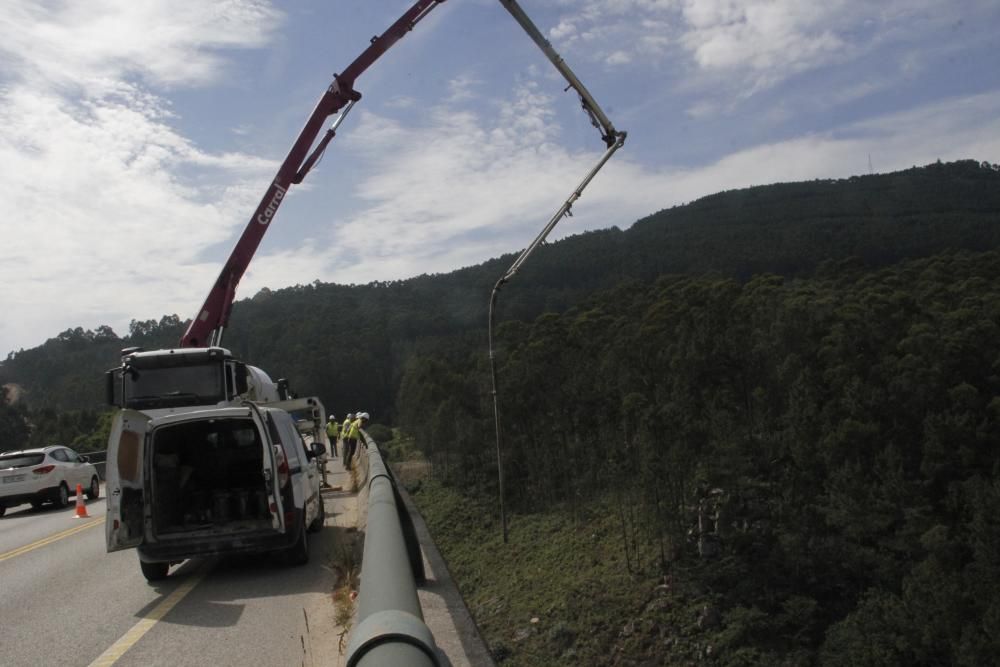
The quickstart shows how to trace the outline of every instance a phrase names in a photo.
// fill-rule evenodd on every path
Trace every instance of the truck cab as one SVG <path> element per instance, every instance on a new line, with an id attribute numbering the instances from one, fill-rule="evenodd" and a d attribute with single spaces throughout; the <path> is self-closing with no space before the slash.
<path id="1" fill-rule="evenodd" d="M 140 348 L 129 348 L 122 350 L 120 366 L 106 372 L 107 403 L 126 409 L 131 409 L 153 414 L 181 411 L 212 406 L 221 407 L 237 405 L 246 400 L 262 403 L 272 403 L 288 398 L 287 383 L 283 380 L 275 382 L 262 370 L 235 359 L 229 350 L 221 347 L 182 348 L 145 351 Z"/>

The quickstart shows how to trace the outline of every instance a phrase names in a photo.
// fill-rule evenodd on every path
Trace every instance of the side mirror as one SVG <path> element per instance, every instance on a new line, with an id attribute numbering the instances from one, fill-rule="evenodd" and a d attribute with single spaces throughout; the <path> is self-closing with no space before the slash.
<path id="1" fill-rule="evenodd" d="M 315 457 L 319 457 L 326 454 L 326 447 L 324 443 L 320 442 L 312 442 L 311 447 L 312 455 Z"/>
<path id="2" fill-rule="evenodd" d="M 117 368 L 106 371 L 105 376 L 105 403 L 110 406 L 118 407 L 118 403 L 116 395 L 116 380 L 119 376 L 120 369 Z"/>
<path id="3" fill-rule="evenodd" d="M 85 463 L 89 463 L 90 461 L 89 457 L 85 455 L 79 455 L 79 458 L 81 462 Z"/>
<path id="4" fill-rule="evenodd" d="M 246 364 L 242 363 L 236 363 L 235 372 L 236 394 L 241 395 L 248 393 L 248 373 Z"/>

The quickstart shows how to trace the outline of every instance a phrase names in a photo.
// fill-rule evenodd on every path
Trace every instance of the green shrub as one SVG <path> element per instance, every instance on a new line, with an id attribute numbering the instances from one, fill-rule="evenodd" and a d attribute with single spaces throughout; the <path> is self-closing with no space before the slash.
<path id="1" fill-rule="evenodd" d="M 369 436 L 373 439 L 380 445 L 384 445 L 393 439 L 393 433 L 391 428 L 382 424 L 370 424 L 365 430 Z"/>

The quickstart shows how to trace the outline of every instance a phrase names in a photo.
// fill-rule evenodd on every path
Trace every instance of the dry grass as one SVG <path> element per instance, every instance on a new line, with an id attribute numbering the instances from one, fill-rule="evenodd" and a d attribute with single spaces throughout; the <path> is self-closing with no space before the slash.
<path id="1" fill-rule="evenodd" d="M 424 460 L 409 460 L 391 464 L 394 474 L 399 484 L 408 490 L 412 490 L 419 487 L 422 482 L 430 477 L 431 469 L 431 464 Z"/>
<path id="2" fill-rule="evenodd" d="M 357 540 L 351 539 L 349 543 L 342 545 L 332 557 L 331 568 L 337 573 L 337 580 L 332 595 L 335 612 L 335 622 L 340 630 L 339 639 L 339 650 L 343 652 L 352 627 L 354 612 L 354 604 L 359 586 L 360 561 L 358 557 Z"/>

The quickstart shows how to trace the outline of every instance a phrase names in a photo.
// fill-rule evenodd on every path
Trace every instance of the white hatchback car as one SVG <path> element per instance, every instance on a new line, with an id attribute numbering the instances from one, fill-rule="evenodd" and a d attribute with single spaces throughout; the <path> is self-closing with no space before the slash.
<path id="1" fill-rule="evenodd" d="M 97 498 L 100 493 L 100 481 L 95 466 L 71 449 L 61 446 L 49 446 L 43 448 L 0 453 L 0 516 L 4 515 L 8 507 L 29 503 L 36 508 L 49 501 L 60 507 L 66 507 L 69 503 L 69 497 L 75 494 L 77 485 L 81 484 L 89 500 Z"/>

